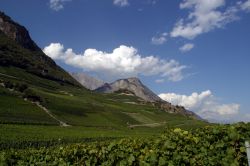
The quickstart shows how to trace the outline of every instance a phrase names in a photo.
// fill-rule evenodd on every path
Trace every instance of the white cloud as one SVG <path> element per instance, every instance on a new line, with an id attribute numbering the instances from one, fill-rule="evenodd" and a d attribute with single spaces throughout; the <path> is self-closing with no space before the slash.
<path id="1" fill-rule="evenodd" d="M 221 115 L 235 115 L 239 113 L 239 111 L 240 105 L 238 104 L 225 104 L 217 106 L 216 111 L 217 109 L 217 112 Z"/>
<path id="2" fill-rule="evenodd" d="M 162 83 L 166 80 L 162 79 L 158 79 L 154 81 L 157 83 Z"/>
<path id="3" fill-rule="evenodd" d="M 179 105 L 183 106 L 187 109 L 195 112 L 203 118 L 211 120 L 223 121 L 231 119 L 235 116 L 239 114 L 240 106 L 241 105 L 233 103 L 229 104 L 221 104 L 218 99 L 214 96 L 210 90 L 208 90 L 199 94 L 195 92 L 190 95 L 191 96 L 177 94 L 173 93 L 164 93 L 159 95 L 162 99 L 167 101 L 175 105 Z"/>
<path id="4" fill-rule="evenodd" d="M 250 11 L 250 0 L 245 1 L 243 4 L 243 2 L 239 2 L 240 5 L 242 10 L 249 11 Z"/>
<path id="5" fill-rule="evenodd" d="M 174 60 L 168 60 L 160 59 L 154 56 L 148 56 L 144 57 L 139 54 L 138 53 L 137 49 L 123 45 L 115 49 L 110 53 L 105 52 L 94 49 L 86 49 L 83 54 L 77 54 L 70 48 L 65 50 L 63 45 L 59 43 L 52 43 L 43 49 L 44 53 L 56 60 L 60 60 L 69 65 L 80 68 L 86 70 L 91 71 L 114 78 L 121 78 L 135 76 L 139 75 L 152 76 L 158 76 L 163 77 L 171 81 L 181 81 L 184 77 L 183 70 L 187 67 Z"/>
<path id="6" fill-rule="evenodd" d="M 63 6 L 64 2 L 70 1 L 72 0 L 50 0 L 50 8 L 56 11 L 58 11 L 64 8 L 64 4 Z"/>
<path id="7" fill-rule="evenodd" d="M 187 52 L 194 48 L 194 44 L 190 43 L 188 43 L 179 48 L 180 51 L 183 52 Z"/>
<path id="8" fill-rule="evenodd" d="M 152 43 L 152 44 L 156 45 L 160 45 L 166 42 L 167 40 L 167 35 L 169 34 L 165 33 L 162 33 L 162 34 L 152 37 L 151 41 Z"/>
<path id="9" fill-rule="evenodd" d="M 122 7 L 129 6 L 129 4 L 128 0 L 113 0 L 113 3 L 114 5 Z"/>
<path id="10" fill-rule="evenodd" d="M 64 57 L 63 58 L 62 54 L 64 50 L 63 44 L 62 46 L 60 43 L 51 43 L 50 45 L 44 48 L 43 52 L 49 56 L 53 59 L 63 59 Z"/>
<path id="11" fill-rule="evenodd" d="M 228 23 L 229 23 L 237 19 L 236 14 L 238 12 L 238 8 L 236 6 L 234 7 L 229 7 L 225 9 L 223 8 L 225 5 L 225 0 L 183 0 L 183 1 L 180 5 L 180 9 L 189 9 L 190 11 L 188 17 L 184 19 L 180 19 L 176 24 L 172 31 L 170 32 L 171 37 L 181 37 L 189 39 L 192 39 L 196 37 L 201 34 L 208 32 L 216 28 L 221 28 Z"/>

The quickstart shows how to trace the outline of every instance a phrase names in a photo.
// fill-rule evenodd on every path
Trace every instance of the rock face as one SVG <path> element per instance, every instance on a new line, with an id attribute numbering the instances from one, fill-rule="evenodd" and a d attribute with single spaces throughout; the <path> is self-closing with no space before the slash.
<path id="1" fill-rule="evenodd" d="M 73 77 L 74 78 L 82 85 L 86 88 L 92 90 L 96 89 L 104 85 L 105 83 L 105 82 L 96 78 L 90 76 L 84 73 L 71 73 L 71 74 Z"/>
<path id="2" fill-rule="evenodd" d="M 13 21 L 11 18 L 0 11 L 0 66 L 12 66 L 23 69 L 28 72 L 44 78 L 56 81 L 62 83 L 68 83 L 73 85 L 82 86 L 74 79 L 65 71 L 54 62 L 51 58 L 46 55 L 42 51 L 31 38 L 26 28 Z"/>
<path id="3" fill-rule="evenodd" d="M 127 79 L 121 79 L 109 84 L 106 84 L 96 89 L 97 92 L 112 93 L 119 91 L 129 91 L 135 95 L 135 96 L 139 97 L 148 102 L 152 102 L 161 101 L 163 100 L 159 97 L 148 88 L 144 85 L 142 83 L 138 78 L 129 78 Z"/>
<path id="4" fill-rule="evenodd" d="M 130 78 L 126 79 L 121 79 L 109 84 L 107 83 L 106 83 L 102 86 L 96 89 L 95 91 L 105 93 L 113 93 L 117 92 L 124 93 L 129 93 L 134 95 L 142 99 L 146 102 L 150 102 L 153 106 L 160 108 L 158 109 L 164 111 L 171 113 L 177 113 L 185 116 L 190 117 L 197 119 L 202 120 L 200 117 L 191 111 L 186 110 L 185 107 L 172 105 L 172 104 L 163 100 L 148 88 L 137 78 Z"/>
<path id="5" fill-rule="evenodd" d="M 28 32 L 25 27 L 24 27 L 13 21 L 12 21 L 10 17 L 5 15 L 3 12 L 0 12 L 0 30 L 7 36 L 18 43 L 19 44 L 25 48 L 26 48 L 30 50 L 35 51 L 41 50 L 40 49 L 30 37 L 29 33 Z"/>
<path id="6" fill-rule="evenodd" d="M 156 106 L 162 110 L 163 110 L 170 113 L 176 113 L 181 114 L 185 116 L 195 118 L 193 119 L 204 120 L 201 118 L 193 112 L 185 109 L 184 107 L 180 106 L 176 106 L 169 103 L 165 101 L 163 101 L 155 103 L 155 107 Z"/>

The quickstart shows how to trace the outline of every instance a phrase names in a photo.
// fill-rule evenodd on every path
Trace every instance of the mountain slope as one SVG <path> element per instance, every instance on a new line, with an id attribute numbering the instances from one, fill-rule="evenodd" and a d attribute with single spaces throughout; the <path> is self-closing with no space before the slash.
<path id="1" fill-rule="evenodd" d="M 69 74 L 73 75 L 71 76 L 74 78 L 86 88 L 92 90 L 94 90 L 104 85 L 105 83 L 105 82 L 96 78 L 90 76 L 84 73 L 78 73 L 74 72 Z"/>
<path id="2" fill-rule="evenodd" d="M 2 12 L 0 12 L 0 30 L 11 39 L 15 41 L 20 45 L 23 47 L 32 51 L 39 51 L 40 49 L 34 42 L 30 37 L 29 32 L 22 26 L 15 22 L 9 17 Z"/>
<path id="3" fill-rule="evenodd" d="M 81 85 L 76 81 L 66 72 L 53 61 L 50 57 L 46 56 L 43 52 L 34 42 L 31 38 L 27 30 L 22 26 L 12 20 L 2 12 L 0 12 L 0 66 L 13 66 L 24 69 L 28 72 L 38 75 L 38 76 L 54 80 L 63 83 L 67 83 L 79 86 Z"/>
<path id="4" fill-rule="evenodd" d="M 196 120 L 180 112 L 178 107 L 164 107 L 156 102 L 154 104 L 147 102 L 143 102 L 137 96 L 109 93 L 111 94 L 98 93 L 90 91 L 83 87 L 65 71 L 58 66 L 53 60 L 48 57 L 39 49 L 37 49 L 33 41 L 25 42 L 29 37 L 21 40 L 17 40 L 10 35 L 7 30 L 0 30 L 0 119 L 0 123 L 30 124 L 42 125 L 59 125 L 59 121 L 69 125 L 73 128 L 78 126 L 109 130 L 113 133 L 118 130 L 127 131 L 131 127 L 142 128 L 146 130 L 150 133 L 153 131 L 161 131 L 167 126 L 173 126 L 182 124 L 186 127 L 203 124 L 203 122 Z M 18 29 L 23 27 L 10 21 L 10 18 L 7 22 L 14 26 L 15 33 L 19 33 Z M 2 29 L 8 29 L 8 26 L 4 27 L 3 21 L 0 22 Z M 177 110 L 175 114 L 169 114 L 172 110 Z M 169 109 L 169 112 L 161 111 Z M 30 42 L 29 46 L 25 45 Z"/>
<path id="5" fill-rule="evenodd" d="M 202 120 L 201 119 L 198 115 L 197 115 L 191 111 L 186 110 L 184 107 L 179 106 L 175 106 L 163 100 L 153 92 L 147 87 L 137 78 L 130 78 L 126 79 L 120 79 L 114 82 L 109 84 L 107 83 L 100 87 L 95 90 L 95 91 L 105 93 L 125 93 L 133 95 L 143 99 L 143 100 L 152 104 L 160 109 L 170 113 L 176 113 Z"/>
<path id="6" fill-rule="evenodd" d="M 103 86 L 96 89 L 97 92 L 109 93 L 113 93 L 115 92 L 124 90 L 132 92 L 135 96 L 139 97 L 146 101 L 151 102 L 162 101 L 162 99 L 155 94 L 148 88 L 137 78 L 130 78 L 126 79 L 121 79 L 116 81 L 112 83 L 103 85 Z"/>

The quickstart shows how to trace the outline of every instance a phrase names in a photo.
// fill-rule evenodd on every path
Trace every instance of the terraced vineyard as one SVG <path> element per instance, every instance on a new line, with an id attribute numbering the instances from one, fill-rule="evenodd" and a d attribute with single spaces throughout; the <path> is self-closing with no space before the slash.
<path id="1" fill-rule="evenodd" d="M 16 122 L 30 124 L 33 122 L 49 124 L 58 123 L 33 103 L 23 100 L 24 96 L 36 97 L 40 104 L 46 108 L 56 117 L 62 121 L 74 126 L 93 126 L 119 127 L 128 127 L 128 123 L 132 125 L 147 123 L 167 122 L 168 125 L 172 125 L 179 124 L 179 122 L 192 121 L 199 123 L 199 121 L 197 120 L 176 114 L 171 114 L 160 110 L 149 103 L 140 104 L 140 99 L 134 96 L 130 96 L 117 94 L 102 94 L 89 91 L 83 88 L 67 85 L 63 85 L 55 81 L 47 80 L 13 67 L 0 67 L 0 81 L 5 82 L 9 82 L 14 85 L 26 85 L 27 89 L 23 92 L 13 89 L 8 89 L 0 86 L 1 107 L 0 110 L 1 117 L 0 122 L 5 123 L 11 123 Z M 43 122 L 37 121 L 32 117 L 32 114 L 40 114 L 40 118 L 44 118 Z M 25 117 L 22 110 L 27 107 L 26 111 L 30 110 L 31 114 L 26 114 Z M 9 109 L 8 113 L 6 113 L 5 109 Z M 14 121 L 10 118 L 16 118 Z M 22 115 L 18 114 L 22 111 Z M 15 117 L 10 114 L 15 114 Z"/>
<path id="2" fill-rule="evenodd" d="M 10 148 L 20 149 L 30 147 L 52 146 L 56 145 L 76 143 L 82 143 L 86 141 L 104 140 L 117 139 L 128 137 L 138 138 L 143 137 L 154 137 L 163 132 L 166 127 L 174 127 L 180 125 L 185 129 L 197 128 L 206 125 L 208 123 L 176 114 L 171 114 L 161 110 L 148 103 L 141 103 L 138 97 L 118 94 L 102 94 L 89 91 L 85 89 L 65 84 L 65 86 L 55 81 L 48 80 L 34 75 L 13 67 L 0 67 L 0 82 L 8 82 L 9 89 L 0 85 L 0 149 L 3 150 Z M 54 119 L 45 111 L 31 100 L 35 97 L 39 99 L 39 103 L 51 113 L 56 118 L 71 126 L 65 127 L 60 127 L 59 122 Z M 27 89 L 22 92 L 17 88 L 21 85 L 26 85 Z M 24 96 L 31 97 L 26 101 Z"/>
<path id="3" fill-rule="evenodd" d="M 121 93 L 103 94 L 88 90 L 79 83 L 42 51 L 31 38 L 25 27 L 18 24 L 2 12 L 0 12 L 1 25 L 0 36 L 0 140 L 0 151 L 7 151 L 11 148 L 16 149 L 20 149 L 50 147 L 61 145 L 68 145 L 74 143 L 80 143 L 104 140 L 108 141 L 110 140 L 131 137 L 135 138 L 142 137 L 146 138 L 155 137 L 162 133 L 166 127 L 173 127 L 184 123 L 183 128 L 195 128 L 207 125 L 207 123 L 183 114 L 173 113 L 168 113 L 172 110 L 164 110 L 152 103 L 144 101 L 136 96 L 129 96 Z"/>
<path id="4" fill-rule="evenodd" d="M 149 166 L 159 165 L 163 166 L 188 165 L 230 165 L 235 166 L 247 165 L 246 150 L 244 146 L 245 140 L 250 140 L 250 124 L 241 123 L 230 125 L 220 125 L 207 122 L 193 112 L 179 105 L 173 105 L 163 100 L 137 78 L 122 78 L 112 83 L 107 83 L 93 91 L 88 90 L 57 64 L 51 57 L 68 57 L 72 58 L 73 65 L 80 55 L 76 54 L 75 59 L 73 50 L 69 49 L 64 53 L 63 45 L 56 43 L 51 43 L 46 50 L 51 46 L 56 47 L 52 49 L 50 57 L 45 54 L 30 37 L 28 30 L 0 11 L 0 166 L 18 165 L 22 166 L 31 165 L 45 166 L 96 165 L 110 166 L 118 165 Z M 118 72 L 122 72 L 121 76 L 127 76 L 126 72 L 145 76 L 149 74 L 153 78 L 160 78 L 164 80 L 176 81 L 185 77 L 181 70 L 189 67 L 176 61 L 154 56 L 141 56 L 134 47 L 122 45 L 111 53 L 99 51 L 95 49 L 87 49 L 82 55 L 88 58 L 82 62 L 93 63 L 87 59 L 94 57 L 93 62 L 98 64 L 101 59 L 98 55 L 115 56 L 104 61 L 106 64 L 109 60 Z M 64 8 L 63 2 L 53 1 L 51 6 L 58 6 L 58 10 Z M 105 67 L 102 63 L 98 70 L 103 69 L 109 78 L 109 67 Z M 58 56 L 54 49 L 66 54 Z M 168 37 L 164 34 L 160 39 Z M 89 79 L 88 84 L 94 85 Z M 131 63 L 131 67 L 124 67 Z M 217 11 L 218 6 L 212 9 Z M 118 66 L 114 61 L 119 61 Z M 77 68 L 82 65 L 77 64 Z"/>
<path id="5" fill-rule="evenodd" d="M 230 125 L 208 126 L 198 129 L 189 131 L 178 128 L 165 130 L 165 133 L 160 136 L 153 138 L 128 138 L 112 141 L 104 141 L 98 142 L 56 146 L 51 148 L 29 149 L 16 151 L 14 150 L 9 150 L 1 153 L 0 163 L 4 165 L 76 165 L 163 165 L 226 165 L 247 165 L 246 150 L 244 146 L 244 141 L 250 138 L 250 124 L 240 123 L 242 124 Z"/>

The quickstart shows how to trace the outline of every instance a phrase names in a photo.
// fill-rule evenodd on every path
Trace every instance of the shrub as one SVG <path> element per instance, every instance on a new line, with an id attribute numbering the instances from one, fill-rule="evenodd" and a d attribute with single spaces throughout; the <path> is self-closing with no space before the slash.
<path id="1" fill-rule="evenodd" d="M 14 84 L 12 82 L 8 81 L 6 82 L 4 82 L 4 86 L 7 88 L 12 89 L 14 88 Z"/>
<path id="2" fill-rule="evenodd" d="M 28 87 L 28 85 L 26 84 L 18 84 L 18 82 L 15 86 L 15 90 L 16 90 L 23 93 Z"/>
<path id="3" fill-rule="evenodd" d="M 24 93 L 23 98 L 28 98 L 26 99 L 30 100 L 34 102 L 38 102 L 36 101 L 41 102 L 43 101 L 42 98 L 43 97 L 41 97 L 37 94 L 31 89 L 29 89 L 29 88 L 25 90 Z"/>

